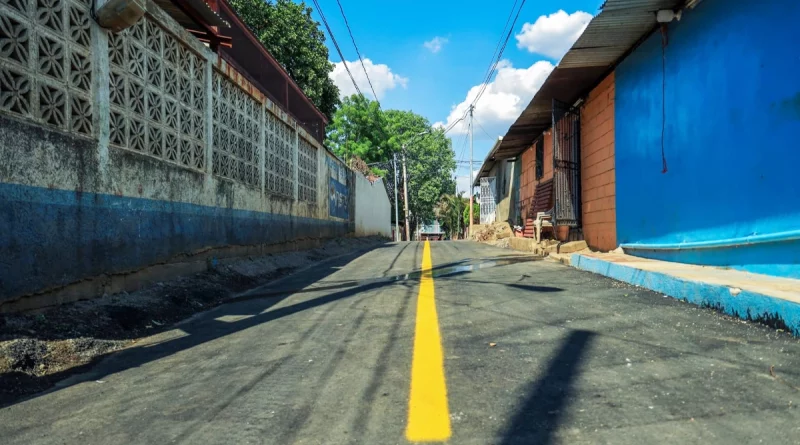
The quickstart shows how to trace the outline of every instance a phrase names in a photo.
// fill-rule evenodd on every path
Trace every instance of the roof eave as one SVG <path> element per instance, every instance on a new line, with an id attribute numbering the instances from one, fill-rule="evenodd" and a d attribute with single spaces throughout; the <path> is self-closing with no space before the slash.
<path id="1" fill-rule="evenodd" d="M 590 21 L 585 30 L 553 70 L 522 113 L 509 128 L 496 154 L 497 159 L 511 158 L 517 156 L 526 149 L 545 131 L 552 126 L 552 104 L 554 99 L 569 104 L 574 104 L 579 98 L 583 97 L 613 70 L 615 66 L 657 28 L 655 12 L 662 9 L 675 9 L 685 4 L 685 0 L 607 0 L 601 8 L 601 12 Z"/>
<path id="2" fill-rule="evenodd" d="M 473 186 L 479 186 L 479 179 L 488 175 L 488 173 L 493 167 L 496 162 L 495 157 L 496 157 L 496 153 L 501 144 L 503 140 L 503 136 L 499 136 L 496 141 L 491 150 L 487 154 L 479 170 L 479 172 L 474 179 Z"/>

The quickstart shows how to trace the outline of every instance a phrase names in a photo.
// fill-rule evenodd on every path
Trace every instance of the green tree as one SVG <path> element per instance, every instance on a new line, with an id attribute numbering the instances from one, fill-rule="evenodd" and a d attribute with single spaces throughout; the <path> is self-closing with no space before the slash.
<path id="1" fill-rule="evenodd" d="M 445 137 L 442 130 L 435 130 L 432 135 L 421 138 L 418 143 L 411 143 L 406 147 L 408 176 L 409 204 L 413 221 L 430 222 L 435 218 L 434 210 L 438 200 L 442 193 L 455 189 L 455 182 L 451 176 L 455 168 L 455 157 L 449 139 Z"/>
<path id="2" fill-rule="evenodd" d="M 326 144 L 339 156 L 346 159 L 356 155 L 368 163 L 389 163 L 395 153 L 401 159 L 404 152 L 407 160 L 409 206 L 412 228 L 419 222 L 430 223 L 435 217 L 435 208 L 440 196 L 455 189 L 455 184 L 451 175 L 455 168 L 455 154 L 449 140 L 442 129 L 433 129 L 427 119 L 410 111 L 392 110 L 382 111 L 376 102 L 357 95 L 344 99 L 328 128 Z"/>
<path id="3" fill-rule="evenodd" d="M 450 239 L 458 239 L 459 233 L 463 230 L 464 226 L 462 222 L 462 217 L 463 211 L 468 205 L 463 196 L 463 191 L 457 195 L 453 194 L 446 194 L 441 197 L 437 207 L 437 216 L 443 228 L 449 235 Z"/>
<path id="4" fill-rule="evenodd" d="M 356 156 L 368 163 L 382 162 L 391 157 L 392 150 L 389 144 L 386 131 L 386 119 L 377 102 L 369 100 L 363 96 L 355 94 L 349 97 L 345 97 L 333 117 L 327 128 L 327 138 L 325 143 L 338 156 L 346 160 Z"/>
<path id="5" fill-rule="evenodd" d="M 333 69 L 325 43 L 325 36 L 318 23 L 311 16 L 312 9 L 303 2 L 296 3 L 291 0 L 231 0 L 230 3 L 244 22 L 264 45 L 321 112 L 331 119 L 339 102 L 339 90 L 328 75 Z"/>
<path id="6" fill-rule="evenodd" d="M 478 199 L 473 199 L 473 224 L 480 224 L 480 207 Z M 463 223 L 465 224 L 465 228 L 469 226 L 469 209 L 468 198 L 467 202 L 463 211 Z"/>

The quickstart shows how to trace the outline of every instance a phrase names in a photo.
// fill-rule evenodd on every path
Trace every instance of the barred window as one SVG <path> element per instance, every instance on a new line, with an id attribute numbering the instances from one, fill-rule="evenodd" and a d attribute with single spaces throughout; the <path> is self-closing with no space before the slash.
<path id="1" fill-rule="evenodd" d="M 538 180 L 542 178 L 544 174 L 544 140 L 542 136 L 540 136 L 535 143 L 536 144 L 535 153 L 535 179 Z"/>

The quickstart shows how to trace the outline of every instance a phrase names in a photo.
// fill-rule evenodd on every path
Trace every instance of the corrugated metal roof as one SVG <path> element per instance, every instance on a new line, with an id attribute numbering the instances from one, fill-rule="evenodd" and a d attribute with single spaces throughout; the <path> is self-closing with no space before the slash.
<path id="1" fill-rule="evenodd" d="M 607 0 L 601 8 L 601 12 L 591 20 L 587 27 L 549 76 L 526 108 L 508 130 L 495 154 L 495 158 L 502 159 L 514 157 L 529 147 L 538 136 L 551 126 L 552 103 L 553 99 L 572 104 L 594 87 L 622 57 L 644 37 L 654 30 L 657 24 L 655 16 L 656 11 L 663 9 L 674 9 L 683 4 L 684 0 Z"/>
<path id="2" fill-rule="evenodd" d="M 200 31 L 204 31 L 204 27 L 198 26 L 197 22 L 186 13 L 182 6 L 177 4 L 175 0 L 153 0 L 156 4 L 185 28 Z M 209 26 L 217 26 L 223 28 L 229 28 L 230 24 L 213 11 L 205 1 L 201 0 L 185 0 L 185 5 L 192 8 Z"/>
<path id="3" fill-rule="evenodd" d="M 682 1 L 666 0 L 606 0 L 601 7 L 602 12 L 626 9 L 636 9 L 654 11 L 661 9 L 671 9 L 683 3 Z"/>

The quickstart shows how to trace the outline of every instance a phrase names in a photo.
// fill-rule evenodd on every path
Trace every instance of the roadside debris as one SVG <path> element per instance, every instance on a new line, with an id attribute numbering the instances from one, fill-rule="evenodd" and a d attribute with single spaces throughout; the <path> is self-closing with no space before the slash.
<path id="1" fill-rule="evenodd" d="M 493 241 L 510 238 L 514 236 L 512 228 L 507 222 L 495 222 L 495 223 L 483 226 L 482 226 L 472 234 L 471 238 L 476 241 L 482 242 Z"/>
<path id="2" fill-rule="evenodd" d="M 223 303 L 231 296 L 243 291 L 269 282 L 319 260 L 367 248 L 383 242 L 379 237 L 335 239 L 316 249 L 255 257 L 223 260 L 217 262 L 217 266 L 198 274 L 160 283 L 133 293 L 122 293 L 58 306 L 35 313 L 0 314 L 0 407 L 24 395 L 44 390 L 104 355 L 131 346 L 144 337 L 168 330 L 173 323 Z"/>
<path id="3" fill-rule="evenodd" d="M 786 381 L 777 375 L 774 370 L 774 365 L 769 366 L 769 374 L 777 381 L 797 391 L 800 391 L 800 388 Z"/>
<path id="4" fill-rule="evenodd" d="M 503 248 L 510 248 L 510 238 L 505 238 L 501 239 L 492 241 L 486 241 L 485 243 L 496 247 Z"/>

